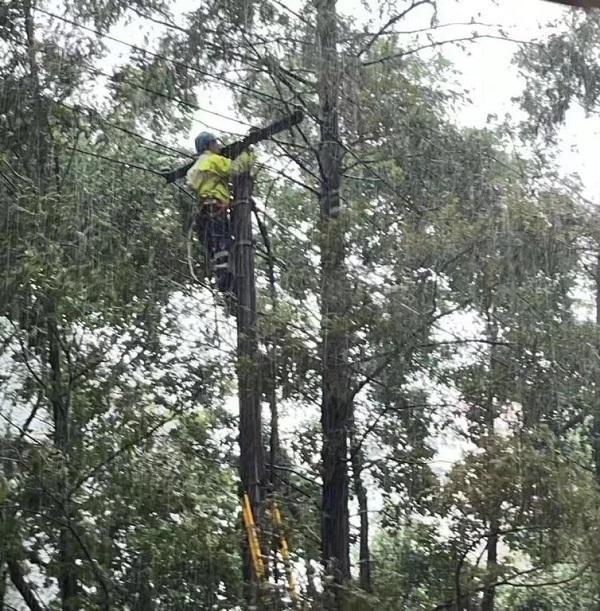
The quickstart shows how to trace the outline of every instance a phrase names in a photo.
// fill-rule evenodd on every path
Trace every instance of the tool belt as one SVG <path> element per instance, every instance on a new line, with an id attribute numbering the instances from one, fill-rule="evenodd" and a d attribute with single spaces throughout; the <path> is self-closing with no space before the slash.
<path id="1" fill-rule="evenodd" d="M 229 207 L 229 203 L 214 199 L 206 199 L 199 202 L 200 213 L 213 217 L 221 216 L 226 214 Z"/>

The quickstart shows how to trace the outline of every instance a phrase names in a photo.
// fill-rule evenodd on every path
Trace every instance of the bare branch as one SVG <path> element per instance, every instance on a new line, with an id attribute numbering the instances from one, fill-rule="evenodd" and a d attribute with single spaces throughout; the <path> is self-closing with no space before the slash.
<path id="1" fill-rule="evenodd" d="M 449 44 L 457 44 L 461 42 L 471 42 L 484 39 L 491 39 L 518 44 L 529 45 L 539 45 L 538 42 L 516 39 L 499 35 L 474 33 L 469 36 L 461 37 L 428 43 L 417 47 L 372 60 L 363 62 L 362 66 L 369 66 L 378 64 L 395 59 L 400 59 L 426 49 L 433 48 Z"/>
<path id="2" fill-rule="evenodd" d="M 413 35 L 431 31 L 453 27 L 468 26 L 474 27 L 475 26 L 501 29 L 501 24 L 496 24 L 483 22 L 472 20 L 473 21 L 455 22 L 449 22 L 441 24 L 437 24 L 411 30 L 389 30 L 377 33 L 379 35 L 391 36 L 408 35 Z M 346 38 L 343 42 L 358 38 L 371 37 L 377 34 L 373 32 L 363 32 L 354 34 L 351 38 Z"/>
<path id="3" fill-rule="evenodd" d="M 361 49 L 356 56 L 359 58 L 367 52 L 378 39 L 382 35 L 393 25 L 404 18 L 409 13 L 420 6 L 426 4 L 430 4 L 435 10 L 435 6 L 431 0 L 419 0 L 414 2 L 407 8 L 403 11 L 391 17 L 370 39 Z"/>
<path id="4" fill-rule="evenodd" d="M 542 571 L 547 570 L 549 566 L 540 566 L 516 572 L 509 576 L 498 580 L 492 584 L 486 584 L 486 585 L 471 589 L 461 594 L 461 599 L 473 594 L 481 592 L 490 587 L 498 587 L 506 585 L 525 588 L 529 587 L 533 588 L 540 587 L 562 585 L 571 582 L 580 577 L 589 569 L 589 565 L 585 565 L 582 569 L 565 578 L 541 582 L 531 583 L 513 582 L 514 579 Z M 455 608 L 457 601 L 453 599 L 440 604 L 430 610 L 433 611 L 441 611 L 445 609 L 451 609 Z"/>

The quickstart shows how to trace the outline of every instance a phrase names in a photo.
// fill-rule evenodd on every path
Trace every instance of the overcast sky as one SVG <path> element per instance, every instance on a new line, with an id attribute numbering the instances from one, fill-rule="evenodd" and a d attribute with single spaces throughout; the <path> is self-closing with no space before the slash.
<path id="1" fill-rule="evenodd" d="M 484 126 L 488 113 L 494 113 L 501 117 L 508 111 L 515 119 L 519 117 L 519 107 L 512 100 L 520 95 L 523 84 L 511 59 L 516 49 L 516 44 L 495 40 L 483 40 L 473 44 L 473 52 L 469 55 L 455 48 L 446 50 L 447 55 L 461 71 L 463 85 L 472 91 L 473 104 L 464 108 L 458 119 L 465 124 Z M 440 21 L 461 20 L 474 13 L 479 6 L 482 21 L 501 24 L 514 38 L 528 40 L 546 36 L 552 31 L 547 22 L 565 19 L 572 9 L 541 0 L 503 0 L 499 2 L 476 0 L 462 0 L 458 2 L 441 2 Z M 600 173 L 597 166 L 600 121 L 596 119 L 586 119 L 583 112 L 575 107 L 568 113 L 566 126 L 562 131 L 562 139 L 559 159 L 564 173 L 578 172 L 583 180 L 587 196 L 594 201 L 600 201 Z"/>
<path id="2" fill-rule="evenodd" d="M 514 99 L 520 95 L 524 84 L 512 62 L 512 58 L 518 47 L 515 43 L 492 39 L 485 39 L 469 44 L 465 50 L 453 45 L 444 46 L 444 54 L 460 72 L 460 85 L 471 92 L 472 103 L 459 108 L 456 118 L 461 124 L 479 127 L 485 127 L 488 115 L 497 115 L 501 121 L 507 112 L 516 120 L 522 116 Z M 542 0 L 438 0 L 438 20 L 440 24 L 474 21 L 499 25 L 513 38 L 519 40 L 530 40 L 547 36 L 555 29 L 551 24 L 565 20 L 574 9 Z M 566 173 L 578 172 L 583 181 L 587 196 L 594 201 L 600 201 L 600 173 L 597 168 L 598 146 L 600 131 L 600 121 L 596 119 L 586 119 L 582 111 L 576 108 L 568 113 L 566 127 L 561 131 L 562 139 L 559 152 L 560 168 Z M 455 26 L 436 32 L 436 39 L 449 39 L 456 35 L 467 35 L 474 31 L 494 33 L 497 28 L 484 28 L 476 26 Z M 415 25 L 426 25 L 431 16 L 431 8 L 426 5 L 416 10 L 407 23 Z M 343 10 L 366 17 L 366 13 L 359 0 L 340 0 L 340 6 Z"/>

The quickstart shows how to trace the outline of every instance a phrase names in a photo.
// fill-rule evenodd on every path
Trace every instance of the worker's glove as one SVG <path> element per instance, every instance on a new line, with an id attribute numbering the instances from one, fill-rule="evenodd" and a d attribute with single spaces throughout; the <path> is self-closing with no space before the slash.
<path id="1" fill-rule="evenodd" d="M 250 153 L 248 151 L 244 151 L 237 157 L 232 161 L 232 172 L 238 174 L 247 172 L 251 171 L 255 162 L 254 156 Z"/>

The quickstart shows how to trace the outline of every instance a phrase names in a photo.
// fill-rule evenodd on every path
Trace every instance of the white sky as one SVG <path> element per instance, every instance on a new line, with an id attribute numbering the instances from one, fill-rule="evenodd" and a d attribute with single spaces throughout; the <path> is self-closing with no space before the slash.
<path id="1" fill-rule="evenodd" d="M 473 52 L 469 55 L 458 49 L 447 48 L 446 54 L 462 73 L 461 83 L 472 92 L 473 104 L 464 108 L 457 118 L 466 125 L 484 126 L 488 114 L 496 114 L 500 119 L 508 112 L 516 119 L 521 116 L 517 105 L 512 100 L 521 94 L 523 82 L 510 60 L 518 45 L 497 40 L 481 40 L 473 44 Z M 542 37 L 552 31 L 547 22 L 565 18 L 572 9 L 541 0 L 504 0 L 497 2 L 474 0 L 463 0 L 459 2 L 442 2 L 441 6 L 446 10 L 440 10 L 440 21 L 463 21 L 479 7 L 482 21 L 501 24 L 514 38 L 526 40 Z M 596 164 L 600 131 L 600 120 L 592 118 L 586 119 L 583 112 L 575 107 L 568 113 L 566 125 L 561 131 L 562 139 L 558 159 L 563 173 L 578 172 L 583 181 L 587 197 L 596 202 L 600 189 L 600 176 Z"/>
<path id="2" fill-rule="evenodd" d="M 500 121 L 509 113 L 515 121 L 523 116 L 514 100 L 522 91 L 524 83 L 518 74 L 517 68 L 511 62 L 518 45 L 512 42 L 492 39 L 483 39 L 469 44 L 465 50 L 451 44 L 443 47 L 444 54 L 461 74 L 458 84 L 469 91 L 472 102 L 457 111 L 456 120 L 465 126 L 482 127 L 486 125 L 488 115 L 497 115 Z M 500 26 L 512 38 L 519 40 L 530 40 L 547 36 L 554 30 L 549 24 L 566 20 L 573 9 L 542 0 L 438 0 L 438 23 L 443 24 L 476 21 Z M 600 132 L 600 119 L 586 118 L 581 110 L 574 109 L 568 113 L 566 125 L 561 131 L 562 140 L 558 151 L 560 167 L 565 174 L 577 172 L 581 176 L 587 197 L 595 201 L 600 190 L 600 174 L 597 170 L 596 162 Z M 494 33 L 498 29 L 473 26 L 457 26 L 437 31 L 436 39 L 449 39 L 455 36 L 469 35 L 473 31 Z M 404 30 L 427 25 L 432 13 L 431 8 L 425 5 L 414 11 L 398 29 Z M 368 16 L 359 0 L 340 0 L 340 8 L 349 14 Z"/>

